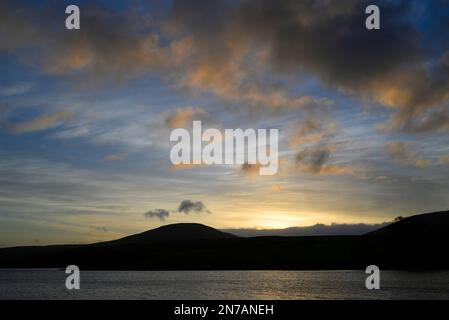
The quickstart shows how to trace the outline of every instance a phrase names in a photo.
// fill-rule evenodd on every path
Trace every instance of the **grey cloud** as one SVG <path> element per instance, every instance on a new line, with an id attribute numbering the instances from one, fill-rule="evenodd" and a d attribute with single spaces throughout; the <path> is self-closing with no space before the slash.
<path id="1" fill-rule="evenodd" d="M 328 162 L 331 152 L 330 148 L 319 148 L 321 149 L 305 150 L 297 154 L 296 159 L 296 163 L 302 163 L 306 162 L 308 166 L 310 172 L 315 173 L 319 173 L 326 162 Z"/>
<path id="2" fill-rule="evenodd" d="M 105 81 L 112 77 L 119 81 L 126 80 L 140 74 L 153 70 L 164 63 L 166 56 L 159 44 L 158 36 L 152 29 L 153 25 L 151 17 L 130 13 L 117 13 L 99 6 L 89 5 L 83 7 L 82 14 L 82 28 L 75 32 L 68 32 L 63 25 L 57 26 L 55 24 L 65 20 L 65 8 L 63 4 L 56 3 L 42 4 L 44 10 L 39 10 L 32 5 L 21 1 L 11 1 L 5 0 L 0 5 L 0 29 L 5 31 L 0 34 L 0 51 L 14 51 L 32 46 L 33 50 L 20 53 L 25 55 L 32 51 L 32 57 L 27 57 L 29 61 L 40 65 L 46 72 L 57 75 L 78 73 L 85 77 L 85 81 L 91 79 L 96 83 L 100 80 Z"/>
<path id="3" fill-rule="evenodd" d="M 296 155 L 295 162 L 297 166 L 302 172 L 310 174 L 319 175 L 335 175 L 350 174 L 354 174 L 354 167 L 347 165 L 342 165 L 330 164 L 330 158 L 334 148 L 330 146 L 314 146 L 316 147 L 306 148 L 301 151 Z"/>
<path id="4" fill-rule="evenodd" d="M 445 130 L 449 128 L 449 115 L 444 108 L 441 110 L 437 110 L 428 112 L 431 114 L 427 114 L 421 119 L 414 119 L 406 123 L 402 128 L 405 132 L 422 133 L 427 133 L 438 130 Z"/>
<path id="5" fill-rule="evenodd" d="M 188 214 L 192 212 L 197 213 L 211 213 L 201 201 L 199 201 L 183 200 L 180 204 L 178 208 L 178 212 Z"/>
<path id="6" fill-rule="evenodd" d="M 180 204 L 177 210 L 171 213 L 182 213 L 187 214 L 194 212 L 195 213 L 211 213 L 201 201 L 183 200 Z M 155 218 L 159 219 L 163 221 L 167 218 L 169 218 L 171 214 L 170 210 L 162 209 L 153 209 L 143 214 L 147 218 Z"/>
<path id="7" fill-rule="evenodd" d="M 154 209 L 156 210 L 151 210 L 143 214 L 147 218 L 157 218 L 163 221 L 170 216 L 170 212 L 168 210 L 162 209 Z"/>

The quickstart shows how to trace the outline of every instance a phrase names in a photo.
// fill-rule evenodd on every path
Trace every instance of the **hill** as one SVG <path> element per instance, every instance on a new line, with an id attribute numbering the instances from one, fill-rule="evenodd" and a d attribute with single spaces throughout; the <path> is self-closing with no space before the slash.
<path id="1" fill-rule="evenodd" d="M 373 255 L 377 257 L 377 261 L 389 268 L 394 268 L 399 265 L 405 268 L 417 269 L 428 268 L 441 268 L 445 269 L 449 268 L 449 258 L 446 252 L 449 245 L 449 211 L 438 212 L 418 215 L 405 218 L 397 222 L 375 231 L 368 233 L 366 236 L 373 251 Z"/>
<path id="2" fill-rule="evenodd" d="M 222 232 L 213 228 L 201 224 L 187 223 L 180 223 L 178 224 L 173 224 L 164 226 L 141 233 L 129 236 L 116 240 L 100 243 L 100 245 L 112 245 L 135 244 L 146 244 L 181 241 L 204 240 L 214 240 L 236 238 L 236 236 L 229 233 Z"/>
<path id="3" fill-rule="evenodd" d="M 448 236 L 449 226 L 449 211 L 430 213 L 417 215 L 402 219 L 392 224 L 368 233 L 370 236 L 402 238 L 429 237 L 444 237 Z"/>

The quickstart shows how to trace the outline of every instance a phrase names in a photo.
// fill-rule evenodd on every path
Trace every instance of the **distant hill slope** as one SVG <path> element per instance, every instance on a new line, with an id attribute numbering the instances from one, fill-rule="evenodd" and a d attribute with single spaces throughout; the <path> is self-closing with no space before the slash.
<path id="1" fill-rule="evenodd" d="M 367 234 L 371 236 L 402 238 L 406 237 L 409 238 L 415 238 L 449 236 L 449 211 L 444 211 L 440 212 L 430 213 L 417 215 L 405 218 L 397 222 L 371 232 Z"/>
<path id="2" fill-rule="evenodd" d="M 284 236 L 288 237 L 309 236 L 325 236 L 348 235 L 361 235 L 377 230 L 390 224 L 386 222 L 387 223 L 375 224 L 343 224 L 333 223 L 329 225 L 323 224 L 316 224 L 311 226 L 297 227 L 292 227 L 280 229 L 250 229 L 246 228 L 232 229 L 222 229 L 221 231 L 230 233 L 238 236 L 245 237 L 268 236 Z"/>
<path id="3" fill-rule="evenodd" d="M 166 226 L 120 239 L 101 243 L 87 245 L 24 247 L 0 249 L 0 268 L 62 268 L 72 264 L 78 265 L 81 269 L 112 270 L 261 270 L 363 269 L 370 264 L 376 264 L 382 269 L 449 269 L 449 259 L 447 252 L 449 241 L 449 212 L 439 212 L 409 217 L 373 232 L 359 236 L 316 236 L 294 237 L 264 237 L 242 238 L 199 224 L 179 224 Z"/>

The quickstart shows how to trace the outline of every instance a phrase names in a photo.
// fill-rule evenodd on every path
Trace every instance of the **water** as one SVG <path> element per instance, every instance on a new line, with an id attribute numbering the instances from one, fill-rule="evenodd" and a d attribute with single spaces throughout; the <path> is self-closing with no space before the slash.
<path id="1" fill-rule="evenodd" d="M 381 271 L 381 290 L 366 290 L 365 285 L 366 274 L 362 271 L 136 271 L 81 271 L 81 291 L 68 291 L 65 287 L 66 274 L 60 270 L 0 270 L 0 299 L 160 299 L 164 300 L 181 299 L 449 299 L 449 271 L 418 273 L 399 271 Z"/>

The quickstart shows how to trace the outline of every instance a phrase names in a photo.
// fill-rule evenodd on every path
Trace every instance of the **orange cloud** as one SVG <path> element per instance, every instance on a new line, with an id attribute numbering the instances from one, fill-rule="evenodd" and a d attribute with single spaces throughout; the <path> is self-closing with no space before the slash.
<path id="1" fill-rule="evenodd" d="M 186 107 L 184 108 L 180 108 L 169 114 L 166 113 L 164 114 L 165 118 L 164 120 L 167 127 L 171 129 L 180 128 L 184 128 L 190 125 L 193 120 L 199 120 L 203 119 L 208 116 L 207 112 L 200 108 L 196 107 Z"/>
<path id="2" fill-rule="evenodd" d="M 246 163 L 242 165 L 241 164 L 240 170 L 241 174 L 242 174 L 247 177 L 254 178 L 259 177 L 260 175 L 260 169 L 261 165 L 259 164 L 250 164 Z"/>
<path id="3" fill-rule="evenodd" d="M 191 163 L 193 164 L 174 164 L 171 166 L 171 170 L 175 171 L 180 170 L 188 170 L 193 169 L 202 168 L 207 164 L 201 163 L 203 164 L 195 164 Z"/>
<path id="4" fill-rule="evenodd" d="M 44 115 L 33 119 L 29 121 L 15 124 L 9 124 L 6 126 L 9 131 L 16 134 L 28 133 L 33 132 L 45 130 L 53 127 L 64 122 L 70 121 L 74 117 L 71 113 L 66 111 L 62 111 L 49 115 Z"/>
<path id="5" fill-rule="evenodd" d="M 112 154 L 108 155 L 103 158 L 104 161 L 119 161 L 126 160 L 128 158 L 128 154 L 124 153 L 120 153 L 122 154 Z"/>

